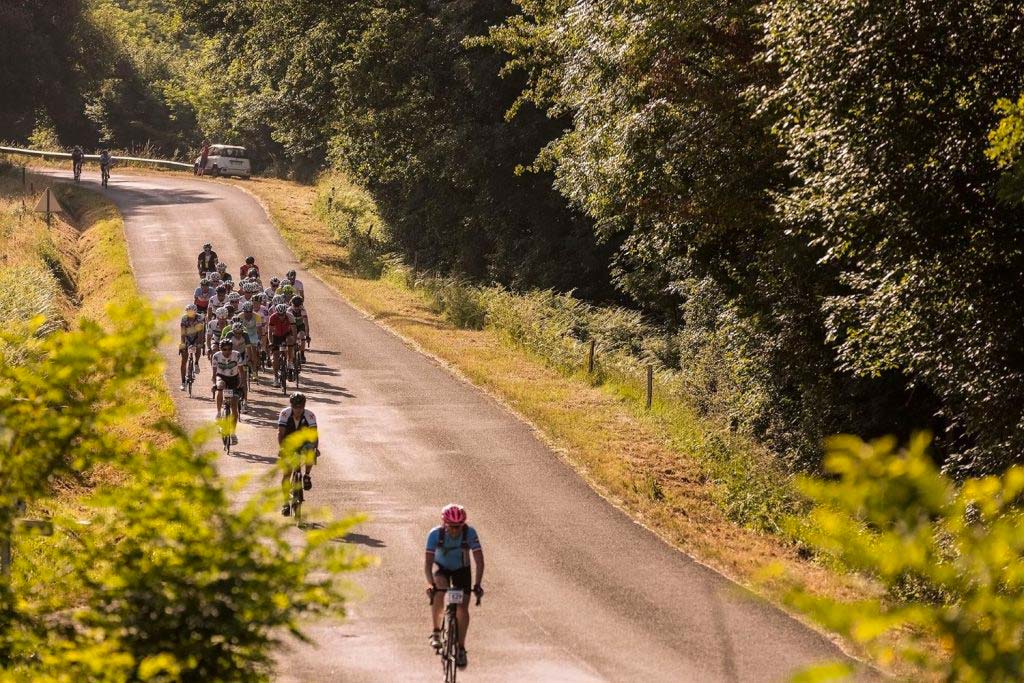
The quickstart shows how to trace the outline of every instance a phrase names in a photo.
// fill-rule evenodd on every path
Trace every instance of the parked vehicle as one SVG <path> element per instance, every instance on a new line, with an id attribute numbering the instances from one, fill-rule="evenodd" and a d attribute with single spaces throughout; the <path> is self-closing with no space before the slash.
<path id="1" fill-rule="evenodd" d="M 247 179 L 251 176 L 251 165 L 245 147 L 239 146 L 217 144 L 210 146 L 204 174 L 216 176 L 237 176 Z M 201 157 L 197 157 L 194 163 L 194 172 L 198 175 L 201 171 Z"/>

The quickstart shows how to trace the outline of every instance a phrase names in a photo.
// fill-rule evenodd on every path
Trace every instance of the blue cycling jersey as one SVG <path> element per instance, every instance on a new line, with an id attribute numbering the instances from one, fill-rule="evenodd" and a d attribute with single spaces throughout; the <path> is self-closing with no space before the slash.
<path id="1" fill-rule="evenodd" d="M 482 547 L 476 530 L 468 525 L 458 536 L 453 536 L 450 531 L 446 529 L 443 547 L 439 547 L 439 541 L 441 526 L 433 528 L 427 538 L 426 550 L 435 552 L 434 561 L 440 566 L 451 571 L 457 570 L 468 565 L 468 558 L 463 557 L 462 547 L 463 539 L 462 533 L 466 534 L 467 545 L 469 550 L 478 550 Z"/>

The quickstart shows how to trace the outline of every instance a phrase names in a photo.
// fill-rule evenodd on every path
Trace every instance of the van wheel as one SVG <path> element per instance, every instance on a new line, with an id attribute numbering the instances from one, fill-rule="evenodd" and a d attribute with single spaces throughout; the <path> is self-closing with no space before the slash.
<path id="1" fill-rule="evenodd" d="M 214 177 L 219 177 L 220 175 L 220 171 L 218 167 L 219 166 L 214 165 L 211 169 L 210 174 Z"/>

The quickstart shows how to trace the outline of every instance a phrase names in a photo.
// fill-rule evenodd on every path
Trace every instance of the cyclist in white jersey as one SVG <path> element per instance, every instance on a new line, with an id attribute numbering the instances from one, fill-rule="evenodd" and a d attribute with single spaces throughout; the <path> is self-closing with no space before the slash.
<path id="1" fill-rule="evenodd" d="M 231 398 L 232 404 L 231 423 L 231 440 L 234 445 L 238 443 L 236 434 L 239 399 L 238 392 L 244 381 L 245 368 L 242 363 L 242 355 L 236 351 L 232 350 L 232 342 L 230 338 L 221 339 L 219 346 L 220 350 L 214 354 L 213 359 L 216 383 L 214 388 L 216 395 L 217 418 L 219 418 L 223 404 L 223 390 L 227 388 L 234 391 Z"/>

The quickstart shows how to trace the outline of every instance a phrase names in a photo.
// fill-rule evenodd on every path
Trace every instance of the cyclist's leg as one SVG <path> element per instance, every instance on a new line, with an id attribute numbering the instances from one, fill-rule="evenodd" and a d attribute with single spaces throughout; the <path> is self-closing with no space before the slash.
<path id="1" fill-rule="evenodd" d="M 434 593 L 432 605 L 432 626 L 433 630 L 441 630 L 443 608 L 444 604 L 444 593 Z M 433 580 L 436 588 L 445 589 L 450 588 L 450 583 L 446 574 L 435 564 L 433 568 Z"/>
<path id="2" fill-rule="evenodd" d="M 216 396 L 217 419 L 220 419 L 223 403 L 223 396 L 224 380 L 219 375 L 215 375 L 214 384 Z"/>
<path id="3" fill-rule="evenodd" d="M 188 353 L 188 344 L 184 341 L 182 341 L 179 350 L 179 354 L 181 358 L 180 370 L 181 380 L 181 384 L 184 385 L 186 381 L 186 369 Z"/>
<path id="4" fill-rule="evenodd" d="M 466 566 L 454 573 L 452 577 L 452 583 L 455 588 L 461 588 L 465 593 L 463 602 L 457 608 L 457 619 L 459 627 L 459 643 L 460 647 L 465 648 L 466 638 L 470 622 L 469 605 L 472 586 L 471 572 L 470 567 Z"/>

